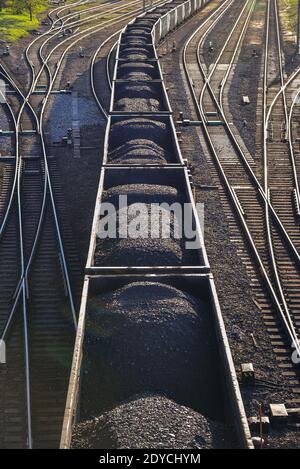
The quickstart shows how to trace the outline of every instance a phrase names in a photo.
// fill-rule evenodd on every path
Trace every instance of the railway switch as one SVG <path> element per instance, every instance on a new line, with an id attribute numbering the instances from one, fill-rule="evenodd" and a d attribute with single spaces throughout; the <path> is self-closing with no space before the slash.
<path id="1" fill-rule="evenodd" d="M 241 364 L 241 372 L 242 382 L 245 384 L 250 385 L 254 385 L 255 381 L 255 374 L 254 367 L 252 363 L 243 363 L 245 364 Z"/>

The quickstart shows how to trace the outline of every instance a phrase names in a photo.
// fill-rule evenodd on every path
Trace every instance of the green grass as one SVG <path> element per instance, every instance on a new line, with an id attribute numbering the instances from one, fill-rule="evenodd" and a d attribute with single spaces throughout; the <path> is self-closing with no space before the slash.
<path id="1" fill-rule="evenodd" d="M 283 15 L 284 15 L 285 22 L 287 26 L 290 31 L 295 33 L 296 31 L 298 9 L 297 4 L 298 6 L 298 0 L 281 0 L 280 3 L 281 10 Z"/>
<path id="2" fill-rule="evenodd" d="M 9 41 L 14 41 L 29 34 L 30 31 L 38 28 L 40 23 L 39 19 L 37 17 L 40 13 L 46 10 L 48 5 L 46 0 L 40 4 L 35 10 L 32 21 L 30 21 L 29 13 L 25 12 L 19 14 L 15 14 L 10 5 L 7 1 L 7 6 L 3 8 L 0 12 L 0 38 Z"/>

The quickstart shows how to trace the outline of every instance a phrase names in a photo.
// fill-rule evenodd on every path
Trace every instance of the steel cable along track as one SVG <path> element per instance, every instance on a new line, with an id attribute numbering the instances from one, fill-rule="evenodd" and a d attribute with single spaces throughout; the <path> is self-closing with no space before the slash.
<path id="1" fill-rule="evenodd" d="M 225 88 L 235 57 L 238 52 L 255 2 L 247 2 L 251 11 L 242 11 L 230 33 L 213 67 L 207 76 L 202 60 L 201 51 L 203 43 L 209 32 L 221 18 L 221 16 L 197 29 L 186 43 L 183 55 L 184 68 L 197 113 L 203 124 L 202 128 L 209 148 L 234 210 L 248 244 L 252 258 L 256 262 L 251 268 L 251 274 L 257 296 L 279 365 L 282 369 L 287 382 L 292 385 L 295 396 L 291 403 L 300 404 L 297 396 L 300 391 L 299 384 L 299 372 L 291 361 L 292 351 L 291 346 L 294 342 L 299 354 L 299 345 L 297 341 L 299 330 L 299 314 L 297 310 L 298 298 L 297 290 L 299 271 L 299 255 L 290 233 L 288 225 L 281 223 L 283 214 L 279 212 L 278 206 L 270 203 L 269 199 L 268 182 L 262 187 L 260 183 L 260 174 L 256 177 L 256 168 L 253 160 L 242 149 L 227 120 L 222 102 Z M 273 46 L 279 48 L 279 39 L 278 15 L 276 2 L 268 2 L 266 13 L 267 23 L 266 45 L 269 40 L 268 28 L 270 24 L 276 34 L 276 40 Z M 218 68 L 219 63 L 228 63 L 227 69 L 224 73 L 224 66 Z M 269 168 L 266 161 L 264 168 L 265 178 Z M 264 279 L 263 288 L 261 283 L 257 278 Z M 238 229 L 234 236 L 241 237 Z M 194 68 L 198 64 L 198 73 Z M 225 156 L 223 146 L 227 148 Z M 280 89 L 284 84 L 279 82 Z M 284 113 L 286 123 L 286 107 Z"/>
<path id="2" fill-rule="evenodd" d="M 52 187 L 56 190 L 60 180 L 50 184 L 48 165 L 43 138 L 38 132 L 41 121 L 28 103 L 32 89 L 25 98 L 6 71 L 5 73 L 7 79 L 21 99 L 21 108 L 17 110 L 16 137 L 17 146 L 14 183 L 11 189 L 10 203 L 5 207 L 1 231 L 7 238 L 10 226 L 14 235 L 19 233 L 19 238 L 9 252 L 14 256 L 15 264 L 10 259 L 1 264 L 8 271 L 14 269 L 7 283 L 7 293 L 3 295 L 2 336 L 7 342 L 7 364 L 1 368 L 1 386 L 3 393 L 1 418 L 2 422 L 1 447 L 32 447 L 34 440 L 34 446 L 57 446 L 60 429 L 68 372 L 68 366 L 74 336 L 72 323 L 75 319 L 75 312 L 68 271 L 58 221 L 58 214 L 54 201 Z M 32 111 L 30 128 L 25 130 L 22 125 L 24 109 L 29 107 Z M 20 320 L 19 308 L 23 308 L 23 324 Z M 26 360 L 25 368 L 23 364 L 24 348 Z M 33 262 L 32 272 L 27 276 Z M 4 299 L 8 296 L 13 302 Z M 68 254 L 72 255 L 70 247 Z M 19 262 L 17 256 L 20 252 Z"/>

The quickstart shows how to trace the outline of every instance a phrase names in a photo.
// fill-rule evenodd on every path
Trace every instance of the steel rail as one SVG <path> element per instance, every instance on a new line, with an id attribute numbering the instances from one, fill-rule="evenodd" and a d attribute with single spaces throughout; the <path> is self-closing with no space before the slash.
<path id="1" fill-rule="evenodd" d="M 300 346 L 297 340 L 295 342 L 295 333 L 286 318 L 283 310 L 265 268 L 262 260 L 258 252 L 254 241 L 244 217 L 241 207 L 236 198 L 233 189 L 230 184 L 209 133 L 204 117 L 203 112 L 195 92 L 188 68 L 187 57 L 187 50 L 189 45 L 193 39 L 201 30 L 206 23 L 202 23 L 194 32 L 187 41 L 182 52 L 182 58 L 183 66 L 188 85 L 198 116 L 203 122 L 203 130 L 206 141 L 215 161 L 222 180 L 230 198 L 232 204 L 235 210 L 241 225 L 254 256 L 260 272 L 265 282 L 270 295 L 279 315 L 287 334 L 292 340 L 298 353 L 300 354 Z M 197 60 L 199 65 L 198 57 L 197 53 Z"/>
<path id="2" fill-rule="evenodd" d="M 46 200 L 46 196 L 47 186 L 48 186 L 55 224 L 58 241 L 62 257 L 62 261 L 69 298 L 71 306 L 74 324 L 77 326 L 77 321 L 71 289 L 68 272 L 59 225 L 52 187 L 51 179 L 48 166 L 46 148 L 43 132 L 43 119 L 45 110 L 49 97 L 54 85 L 55 81 L 63 60 L 69 50 L 79 42 L 93 34 L 94 34 L 104 29 L 107 23 L 111 23 L 116 24 L 124 20 L 124 17 L 132 16 L 133 12 L 131 12 L 124 15 L 115 20 L 110 20 L 99 26 L 89 28 L 83 32 L 72 37 L 80 36 L 67 47 L 63 52 L 59 60 L 54 74 L 49 85 L 46 95 L 43 101 L 42 108 L 40 114 L 39 124 L 41 143 L 43 151 L 43 155 L 45 168 L 45 178 L 47 182 L 45 185 L 43 205 L 41 214 L 32 251 L 29 259 L 25 273 L 27 279 L 28 274 L 34 254 L 35 248 L 37 244 L 41 228 L 43 219 Z M 43 60 L 44 64 L 48 62 L 49 58 L 57 47 L 57 45 L 49 54 L 47 58 Z M 154 4 L 164 4 L 165 2 L 158 1 Z M 35 78 L 38 80 L 39 76 Z M 29 99 L 29 95 L 26 99 Z"/>
<path id="3" fill-rule="evenodd" d="M 64 274 L 65 279 L 75 328 L 77 327 L 76 313 L 73 298 L 65 256 L 59 226 L 53 193 L 51 184 L 50 175 L 48 168 L 45 144 L 41 128 L 42 119 L 39 119 L 38 122 L 45 167 L 45 171 L 44 186 L 42 206 L 36 233 L 31 251 L 24 274 L 25 278 L 25 284 L 28 285 L 28 277 L 32 262 L 36 249 L 43 221 L 46 203 L 47 189 L 49 188 L 51 202 L 58 241 L 61 255 Z M 34 89 L 35 84 L 38 80 L 43 68 L 41 68 L 39 73 L 35 79 L 33 79 L 32 84 L 24 101 L 23 106 L 27 103 Z M 19 298 L 23 279 L 21 278 L 14 297 Z M 41 114 L 42 114 L 46 104 L 49 98 L 50 92 L 45 97 Z M 10 328 L 10 323 L 12 319 L 13 315 L 10 315 L 6 329 Z M 53 86 L 52 78 L 50 75 L 50 85 L 51 91 Z M 27 47 L 26 52 L 28 53 L 30 47 L 36 40 L 36 39 Z M 47 65 L 48 56 L 45 62 L 43 59 L 43 65 Z M 59 65 L 56 70 L 54 80 L 59 70 Z M 63 57 L 70 47 L 70 46 L 63 52 Z M 34 78 L 34 70 L 30 61 L 29 63 L 32 68 Z M 90 36 L 86 33 L 84 37 Z M 103 30 L 103 25 L 99 28 Z M 83 39 L 84 38 L 80 38 L 76 42 Z M 72 47 L 75 44 L 71 44 Z M 22 114 L 22 108 L 20 114 Z"/>
<path id="4" fill-rule="evenodd" d="M 30 91 L 32 93 L 37 83 L 39 78 L 46 67 L 50 79 L 51 81 L 51 73 L 49 68 L 48 63 L 50 59 L 53 54 L 58 48 L 63 46 L 66 42 L 70 41 L 79 36 L 84 34 L 88 31 L 96 30 L 94 32 L 104 29 L 107 25 L 113 25 L 124 20 L 124 19 L 133 15 L 141 9 L 139 8 L 132 11 L 119 16 L 118 18 L 113 18 L 113 19 L 102 22 L 101 26 L 95 25 L 77 33 L 67 38 L 55 46 L 49 53 L 46 58 L 43 55 L 43 50 L 46 45 L 53 37 L 58 35 L 62 28 L 56 33 L 50 37 L 46 39 L 39 49 L 38 53 L 41 61 L 42 65 L 36 77 L 34 65 L 30 62 L 29 53 L 30 48 L 41 36 L 33 41 L 26 49 L 25 53 L 25 57 L 29 66 L 31 70 L 32 78 L 32 85 Z M 102 15 L 102 13 L 97 15 L 93 15 L 88 19 L 82 20 L 72 23 L 77 25 L 83 22 L 93 21 L 97 17 Z M 139 4 L 139 0 L 135 0 L 129 3 L 125 6 L 121 8 L 121 11 L 131 5 Z M 109 11 L 111 12 L 116 10 L 120 11 L 120 6 L 110 10 Z M 83 39 L 89 36 L 83 36 L 82 40 Z M 74 44 L 79 42 L 77 39 Z M 71 25 L 69 23 L 69 28 Z"/>

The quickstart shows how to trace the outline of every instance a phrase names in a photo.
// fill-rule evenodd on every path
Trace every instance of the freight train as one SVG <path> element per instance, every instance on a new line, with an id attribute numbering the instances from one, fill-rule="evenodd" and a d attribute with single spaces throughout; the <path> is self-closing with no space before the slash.
<path id="1" fill-rule="evenodd" d="M 205 0 L 174 0 L 149 10 L 127 25 L 119 38 L 116 53 L 110 109 L 105 136 L 104 151 L 89 251 L 61 442 L 61 447 L 161 447 L 214 447 L 225 442 L 228 414 L 235 425 L 235 444 L 250 448 L 252 444 L 215 288 L 206 253 L 201 226 L 193 194 L 189 169 L 180 151 L 171 108 L 155 46 L 169 33 L 204 6 Z M 178 237 L 178 219 L 168 207 L 174 207 L 182 214 L 188 206 L 191 237 L 185 231 Z M 154 237 L 149 225 L 153 207 L 159 207 L 159 215 L 153 230 L 165 219 L 169 223 L 167 237 L 159 228 Z M 111 223 L 116 226 L 115 236 L 103 235 L 103 228 Z M 180 442 L 175 440 L 181 428 L 185 436 Z M 133 235 L 129 235 L 130 224 L 137 228 Z M 215 421 L 221 425 L 215 437 Z M 138 206 L 139 222 L 134 218 Z M 194 430 L 189 432 L 189 420 Z"/>

